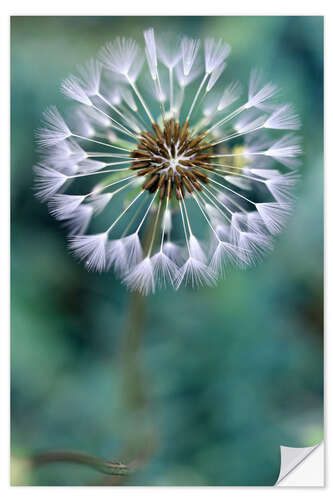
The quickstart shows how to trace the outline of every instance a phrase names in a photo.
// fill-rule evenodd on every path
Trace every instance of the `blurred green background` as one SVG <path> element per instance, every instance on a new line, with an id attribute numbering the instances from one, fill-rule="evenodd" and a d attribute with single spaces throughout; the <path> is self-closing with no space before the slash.
<path id="1" fill-rule="evenodd" d="M 145 465 L 121 484 L 146 485 L 274 485 L 280 472 L 280 445 L 299 447 L 314 445 L 322 439 L 323 371 L 322 335 L 323 317 L 323 17 L 266 17 L 13 17 L 11 21 L 12 267 L 12 363 L 11 430 L 13 461 L 12 483 L 28 485 L 67 485 L 108 484 L 102 474 L 77 465 L 55 464 L 33 469 L 23 458 L 36 451 L 55 449 L 76 449 L 110 459 L 125 458 L 127 442 L 146 435 L 153 426 L 157 436 L 154 451 Z M 143 337 L 137 361 L 142 367 L 144 378 L 143 395 L 130 394 L 134 366 L 127 354 L 123 354 L 128 322 L 129 295 L 112 274 L 90 274 L 70 256 L 65 247 L 65 233 L 34 197 L 32 166 L 37 161 L 33 132 L 39 125 L 42 112 L 50 103 L 64 109 L 66 103 L 59 90 L 60 81 L 80 63 L 95 55 L 102 44 L 118 35 L 132 36 L 141 42 L 141 31 L 149 26 L 195 37 L 211 36 L 222 37 L 233 46 L 225 76 L 227 80 L 237 79 L 246 84 L 251 67 L 259 66 L 282 88 L 285 100 L 294 103 L 303 120 L 304 156 L 303 174 L 296 210 L 287 228 L 278 240 L 275 249 L 260 266 L 245 272 L 235 270 L 214 289 L 163 291 L 148 299 Z"/>

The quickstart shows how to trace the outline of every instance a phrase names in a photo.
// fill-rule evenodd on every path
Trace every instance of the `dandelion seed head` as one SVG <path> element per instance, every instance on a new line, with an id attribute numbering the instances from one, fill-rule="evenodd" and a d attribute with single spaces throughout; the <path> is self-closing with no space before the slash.
<path id="1" fill-rule="evenodd" d="M 262 72 L 256 69 L 251 72 L 248 91 L 243 98 L 242 85 L 237 81 L 225 81 L 227 60 L 232 48 L 222 39 L 208 38 L 204 40 L 156 33 L 152 27 L 143 32 L 143 44 L 121 36 L 107 43 L 101 50 L 98 57 L 78 66 L 78 74 L 69 76 L 62 84 L 61 88 L 66 97 L 76 102 L 67 120 L 54 106 L 44 112 L 42 127 L 36 133 L 42 161 L 35 167 L 37 197 L 48 204 L 50 212 L 68 230 L 70 251 L 91 271 L 103 272 L 113 269 L 129 290 L 147 294 L 154 293 L 158 287 L 197 287 L 215 285 L 219 277 L 225 277 L 233 267 L 246 268 L 259 262 L 274 247 L 274 238 L 283 228 L 293 210 L 302 150 L 299 137 L 282 131 L 294 131 L 300 128 L 300 120 L 291 104 L 275 103 L 279 93 L 275 84 L 264 80 Z M 274 130 L 274 141 L 268 135 Z"/>

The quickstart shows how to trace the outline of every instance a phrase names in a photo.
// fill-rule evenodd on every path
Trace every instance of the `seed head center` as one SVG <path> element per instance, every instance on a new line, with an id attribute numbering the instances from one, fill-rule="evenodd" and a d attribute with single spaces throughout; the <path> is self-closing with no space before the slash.
<path id="1" fill-rule="evenodd" d="M 137 176 L 145 176 L 145 181 L 141 187 L 153 194 L 158 189 L 161 201 L 165 196 L 172 198 L 174 194 L 179 201 L 187 193 L 191 194 L 195 191 L 203 190 L 202 184 L 209 184 L 209 179 L 204 170 L 214 170 L 214 167 L 210 166 L 212 145 L 204 141 L 206 134 L 195 135 L 188 127 L 187 120 L 181 126 L 179 121 L 172 119 L 164 122 L 162 128 L 153 122 L 153 132 L 146 131 L 142 132 L 136 148 L 131 154 L 133 161 L 130 169 L 138 171 Z"/>

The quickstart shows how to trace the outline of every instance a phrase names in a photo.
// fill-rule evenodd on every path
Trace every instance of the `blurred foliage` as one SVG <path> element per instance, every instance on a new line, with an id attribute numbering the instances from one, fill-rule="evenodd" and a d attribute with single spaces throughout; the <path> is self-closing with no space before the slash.
<path id="1" fill-rule="evenodd" d="M 141 39 L 141 30 L 152 25 L 159 30 L 181 32 L 191 36 L 221 36 L 231 43 L 233 50 L 225 75 L 228 80 L 236 78 L 245 83 L 252 66 L 261 66 L 270 79 L 279 84 L 287 101 L 293 102 L 303 119 L 304 151 L 303 179 L 295 213 L 272 253 L 259 267 L 244 272 L 235 271 L 214 289 L 163 291 L 148 299 L 147 320 L 140 355 L 144 371 L 149 419 L 157 426 L 158 446 L 150 461 L 124 484 L 141 485 L 273 485 L 279 475 L 280 445 L 299 447 L 313 445 L 322 439 L 323 358 L 322 354 L 323 248 L 323 21 L 321 17 L 278 17 L 12 17 L 11 85 L 12 135 L 12 415 L 13 484 L 52 485 L 81 485 L 102 482 L 102 475 L 77 465 L 53 465 L 34 470 L 21 458 L 37 450 L 59 448 L 76 449 L 113 460 L 118 458 L 129 437 L 142 431 L 144 418 L 139 410 L 128 410 L 122 377 L 130 369 L 118 354 L 127 320 L 129 295 L 112 274 L 89 274 L 66 251 L 64 233 L 33 196 L 32 166 L 37 160 L 33 136 L 45 107 L 55 103 L 62 110 L 66 104 L 59 91 L 60 80 L 95 53 L 109 39 L 121 34 Z"/>

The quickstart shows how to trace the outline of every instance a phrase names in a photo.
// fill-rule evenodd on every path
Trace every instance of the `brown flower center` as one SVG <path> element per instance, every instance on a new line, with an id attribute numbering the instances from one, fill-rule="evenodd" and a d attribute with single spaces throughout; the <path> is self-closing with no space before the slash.
<path id="1" fill-rule="evenodd" d="M 131 154 L 133 162 L 130 168 L 138 171 L 137 176 L 147 176 L 142 188 L 152 193 L 158 190 L 161 201 L 166 196 L 170 199 L 174 194 L 179 201 L 184 196 L 186 191 L 191 194 L 194 190 L 202 191 L 202 183 L 209 184 L 209 177 L 201 170 L 216 170 L 210 165 L 212 144 L 203 141 L 207 134 L 194 135 L 188 127 L 187 121 L 180 127 L 180 122 L 172 119 L 164 122 L 163 132 L 156 123 L 152 124 L 154 133 L 146 131 L 142 133 L 137 148 Z"/>

